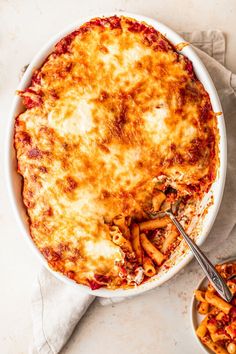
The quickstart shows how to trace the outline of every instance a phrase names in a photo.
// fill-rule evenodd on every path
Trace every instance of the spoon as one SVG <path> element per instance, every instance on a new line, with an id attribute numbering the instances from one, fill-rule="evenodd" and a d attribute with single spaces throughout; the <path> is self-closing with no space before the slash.
<path id="1" fill-rule="evenodd" d="M 175 216 L 172 210 L 172 205 L 169 209 L 157 212 L 147 212 L 147 213 L 151 219 L 154 219 L 161 216 L 168 215 L 179 231 L 185 240 L 207 277 L 217 292 L 225 301 L 229 302 L 232 300 L 233 296 L 229 288 L 224 280 L 206 256 L 187 234 L 180 223 Z"/>

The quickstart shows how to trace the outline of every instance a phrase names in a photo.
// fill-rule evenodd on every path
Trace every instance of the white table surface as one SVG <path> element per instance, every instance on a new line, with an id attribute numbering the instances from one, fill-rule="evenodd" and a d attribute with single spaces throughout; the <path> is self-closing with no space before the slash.
<path id="1" fill-rule="evenodd" d="M 5 129 L 8 119 L 8 114 L 21 69 L 24 65 L 28 64 L 35 53 L 50 37 L 69 24 L 81 17 L 111 11 L 124 10 L 153 17 L 168 25 L 177 31 L 220 29 L 225 33 L 227 40 L 226 66 L 236 73 L 236 44 L 234 31 L 236 30 L 236 0 L 86 0 L 0 0 L 0 132 L 1 136 L 0 171 L 0 235 L 1 239 L 0 256 L 0 354 L 27 354 L 32 332 L 30 313 L 30 297 L 32 284 L 39 268 L 39 264 L 22 238 L 12 214 L 4 181 L 4 170 L 3 166 Z M 133 299 L 115 305 L 104 307 L 95 302 L 81 321 L 71 340 L 63 351 L 63 354 L 119 354 L 150 354 L 154 353 L 163 354 L 193 354 L 202 353 L 191 331 L 189 307 L 193 290 L 202 276 L 201 270 L 193 262 L 176 277 L 160 288 Z"/>

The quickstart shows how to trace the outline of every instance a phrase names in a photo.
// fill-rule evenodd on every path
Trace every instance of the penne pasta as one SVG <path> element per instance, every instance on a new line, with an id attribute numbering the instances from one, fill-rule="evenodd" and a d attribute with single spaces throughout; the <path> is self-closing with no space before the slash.
<path id="1" fill-rule="evenodd" d="M 203 345 L 204 344 L 215 353 L 218 354 L 228 354 L 228 351 L 222 347 L 222 346 L 218 344 L 213 342 L 210 338 L 211 337 L 206 337 L 202 338 Z"/>
<path id="2" fill-rule="evenodd" d="M 163 254 L 150 242 L 144 233 L 143 232 L 140 236 L 141 244 L 143 248 L 147 254 L 157 265 L 161 265 L 165 258 Z"/>
<path id="3" fill-rule="evenodd" d="M 144 273 L 146 276 L 151 277 L 155 275 L 157 273 L 154 265 L 152 261 L 149 257 L 144 257 L 143 261 L 143 265 Z"/>
<path id="4" fill-rule="evenodd" d="M 207 326 L 207 328 L 210 334 L 212 334 L 216 332 L 217 330 L 217 325 L 218 324 L 214 323 L 208 321 Z"/>
<path id="5" fill-rule="evenodd" d="M 232 321 L 229 325 L 225 326 L 225 330 L 228 335 L 233 339 L 235 340 L 236 338 L 236 321 Z"/>
<path id="6" fill-rule="evenodd" d="M 235 295 L 236 293 L 236 283 L 234 281 L 230 280 L 227 281 L 227 286 L 228 286 L 232 294 Z"/>
<path id="7" fill-rule="evenodd" d="M 224 318 L 225 314 L 224 312 L 219 312 L 216 317 L 216 320 L 220 321 Z"/>
<path id="8" fill-rule="evenodd" d="M 205 295 L 205 299 L 206 299 L 208 303 L 216 307 L 220 310 L 227 314 L 228 314 L 230 310 L 232 307 L 232 305 L 231 305 L 218 296 L 213 293 L 209 291 L 206 291 Z"/>
<path id="9" fill-rule="evenodd" d="M 113 219 L 113 223 L 117 226 L 118 226 L 120 230 L 125 237 L 125 238 L 129 239 L 130 237 L 130 231 L 127 225 L 126 224 L 125 216 L 123 215 L 118 215 Z"/>
<path id="10" fill-rule="evenodd" d="M 167 216 L 163 216 L 165 217 L 149 220 L 139 223 L 140 231 L 147 230 L 153 230 L 157 228 L 162 228 L 166 226 L 170 223 L 170 218 Z"/>
<path id="11" fill-rule="evenodd" d="M 116 226 L 123 227 L 125 224 L 125 219 L 124 215 L 120 214 L 121 215 L 118 215 L 114 217 L 113 222 Z"/>
<path id="12" fill-rule="evenodd" d="M 198 312 L 203 315 L 207 314 L 209 310 L 209 305 L 205 300 L 204 302 L 200 302 L 198 309 Z"/>
<path id="13" fill-rule="evenodd" d="M 206 299 L 205 298 L 205 292 L 200 290 L 195 290 L 194 294 L 197 301 L 201 302 L 205 302 L 207 303 Z"/>
<path id="14" fill-rule="evenodd" d="M 178 236 L 178 232 L 175 226 L 173 224 L 173 226 L 170 231 L 167 235 L 163 243 L 162 248 L 163 249 L 161 249 L 163 253 L 166 253 L 167 252 L 169 248 L 176 239 Z"/>
<path id="15" fill-rule="evenodd" d="M 142 264 L 143 262 L 143 251 L 141 246 L 140 237 L 139 229 L 139 225 L 134 223 L 131 228 L 131 237 L 132 247 L 135 253 L 139 264 Z"/>
<path id="16" fill-rule="evenodd" d="M 128 216 L 126 219 L 127 226 L 129 227 L 131 224 L 132 219 L 131 216 Z"/>
<path id="17" fill-rule="evenodd" d="M 199 338 L 203 338 L 206 335 L 207 331 L 207 326 L 208 318 L 210 317 L 206 316 L 202 321 L 196 331 L 196 333 Z"/>
<path id="18" fill-rule="evenodd" d="M 155 211 L 159 211 L 161 207 L 161 206 L 165 200 L 166 199 L 166 195 L 161 191 L 157 191 L 153 197 L 152 200 L 153 210 Z"/>
<path id="19" fill-rule="evenodd" d="M 117 226 L 112 226 L 110 230 L 110 233 L 112 237 L 112 241 L 117 245 L 120 246 L 123 251 L 131 255 L 133 252 L 132 246 L 129 240 L 126 239 L 122 234 Z"/>
<path id="20" fill-rule="evenodd" d="M 212 340 L 214 343 L 221 340 L 228 340 L 231 338 L 224 333 L 220 333 L 214 332 L 216 333 L 211 333 L 210 335 Z"/>
<path id="21" fill-rule="evenodd" d="M 206 316 L 202 321 L 196 331 L 196 333 L 199 338 L 202 338 L 206 335 L 207 331 L 207 327 L 210 314 L 211 315 L 215 315 L 217 313 L 215 309 L 212 309 Z"/>
<path id="22" fill-rule="evenodd" d="M 236 354 L 236 344 L 232 342 L 227 345 L 227 349 L 229 354 Z"/>

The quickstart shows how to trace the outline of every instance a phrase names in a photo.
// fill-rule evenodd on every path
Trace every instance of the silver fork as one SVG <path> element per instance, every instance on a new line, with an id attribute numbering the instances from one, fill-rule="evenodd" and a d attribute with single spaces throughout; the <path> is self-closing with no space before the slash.
<path id="1" fill-rule="evenodd" d="M 215 289 L 225 301 L 229 302 L 232 300 L 233 296 L 225 281 L 217 271 L 213 265 L 205 255 L 200 249 L 187 234 L 180 223 L 177 219 L 172 211 L 172 207 L 168 209 L 158 212 L 147 212 L 147 213 L 151 219 L 154 219 L 161 216 L 168 215 L 179 231 L 185 240 L 207 277 Z"/>

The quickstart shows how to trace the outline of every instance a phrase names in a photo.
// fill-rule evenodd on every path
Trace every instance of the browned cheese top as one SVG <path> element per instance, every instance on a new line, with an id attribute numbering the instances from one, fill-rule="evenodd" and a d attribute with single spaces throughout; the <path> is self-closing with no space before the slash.
<path id="1" fill-rule="evenodd" d="M 120 267 L 125 265 L 125 257 L 119 246 L 112 242 L 109 230 L 114 217 L 121 214 L 139 221 L 146 218 L 145 209 L 150 200 L 157 183 L 164 178 L 178 192 L 178 196 L 187 196 L 198 201 L 209 189 L 216 176 L 218 162 L 217 141 L 217 124 L 207 92 L 195 76 L 191 62 L 177 51 L 159 32 L 147 25 L 125 17 L 115 17 L 91 20 L 59 42 L 40 68 L 34 74 L 28 88 L 21 93 L 26 110 L 16 118 L 15 131 L 15 143 L 19 172 L 23 177 L 23 199 L 28 213 L 32 238 L 51 266 L 79 283 L 90 284 L 98 273 L 110 279 L 107 286 L 111 288 L 121 287 L 123 283 L 120 277 Z"/>

